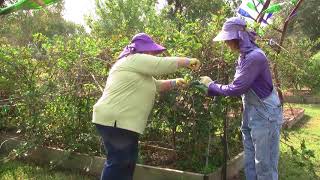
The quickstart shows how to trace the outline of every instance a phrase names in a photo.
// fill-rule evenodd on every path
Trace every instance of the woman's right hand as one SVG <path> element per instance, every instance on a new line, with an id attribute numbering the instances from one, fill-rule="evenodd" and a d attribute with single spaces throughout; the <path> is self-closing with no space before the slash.
<path id="1" fill-rule="evenodd" d="M 178 88 L 186 88 L 188 84 L 188 83 L 185 79 L 181 78 L 176 78 L 175 81 L 175 86 Z"/>

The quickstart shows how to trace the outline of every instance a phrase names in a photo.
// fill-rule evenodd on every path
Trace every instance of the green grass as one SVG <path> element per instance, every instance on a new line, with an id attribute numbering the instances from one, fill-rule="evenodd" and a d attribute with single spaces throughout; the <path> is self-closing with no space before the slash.
<path id="1" fill-rule="evenodd" d="M 305 117 L 292 128 L 293 129 L 288 130 L 289 134 L 290 140 L 289 144 L 293 146 L 297 149 L 299 149 L 301 144 L 301 140 L 305 140 L 306 147 L 314 152 L 315 158 L 311 158 L 310 160 L 304 160 L 305 164 L 297 164 L 297 160 L 301 160 L 301 158 L 296 156 L 292 155 L 290 148 L 283 143 L 281 143 L 281 153 L 279 165 L 279 179 L 288 180 L 300 180 L 302 179 L 307 180 L 320 179 L 320 105 L 312 105 L 292 104 L 293 107 L 301 107 L 305 109 Z M 313 165 L 317 177 L 314 177 L 311 172 L 307 165 L 311 163 L 315 164 Z"/>
<path id="2" fill-rule="evenodd" d="M 41 167 L 37 165 L 33 164 L 26 163 L 18 161 L 8 161 L 10 162 L 2 163 L 0 161 L 0 179 L 3 180 L 93 180 L 98 178 L 89 177 L 89 176 L 82 175 L 76 172 L 50 170 L 50 168 L 46 167 Z"/>

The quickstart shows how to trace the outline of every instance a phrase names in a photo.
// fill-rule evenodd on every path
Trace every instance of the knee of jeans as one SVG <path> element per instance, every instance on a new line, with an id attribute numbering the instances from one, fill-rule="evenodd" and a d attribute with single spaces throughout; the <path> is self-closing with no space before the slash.
<path id="1" fill-rule="evenodd" d="M 112 167 L 110 166 L 124 168 L 134 167 L 136 163 L 136 161 L 135 160 L 125 159 L 110 159 L 105 161 L 105 166 Z"/>
<path id="2" fill-rule="evenodd" d="M 271 175 L 268 174 L 268 175 L 259 176 L 258 174 L 257 179 L 259 180 L 276 180 L 274 179 L 273 179 Z"/>
<path id="3" fill-rule="evenodd" d="M 257 174 L 261 175 L 270 173 L 272 169 L 269 163 L 264 161 L 257 161 L 257 159 L 255 163 Z"/>

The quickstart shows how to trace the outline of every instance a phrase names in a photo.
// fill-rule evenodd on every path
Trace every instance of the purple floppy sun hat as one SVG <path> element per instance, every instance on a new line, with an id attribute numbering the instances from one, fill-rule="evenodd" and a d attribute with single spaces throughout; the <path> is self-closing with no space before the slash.
<path id="1" fill-rule="evenodd" d="M 126 56 L 130 54 L 140 53 L 149 52 L 154 52 L 155 54 L 159 54 L 166 50 L 166 48 L 160 45 L 153 41 L 153 40 L 148 34 L 144 33 L 137 33 L 132 39 L 130 44 L 126 46 L 119 56 L 118 59 L 119 59 Z"/>
<path id="2" fill-rule="evenodd" d="M 235 39 L 239 39 L 242 37 L 239 37 L 239 31 L 246 31 L 246 24 L 245 20 L 242 19 L 238 17 L 233 17 L 228 19 L 227 19 L 225 23 L 223 25 L 222 29 L 219 33 L 213 40 L 214 41 L 223 41 Z"/>

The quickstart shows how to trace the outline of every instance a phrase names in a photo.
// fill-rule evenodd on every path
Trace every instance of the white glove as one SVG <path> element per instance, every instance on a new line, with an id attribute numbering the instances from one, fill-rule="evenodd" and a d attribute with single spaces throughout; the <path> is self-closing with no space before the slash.
<path id="1" fill-rule="evenodd" d="M 210 83 L 214 81 L 209 77 L 207 76 L 203 76 L 201 77 L 200 78 L 200 83 L 204 84 L 205 86 L 209 87 Z"/>

